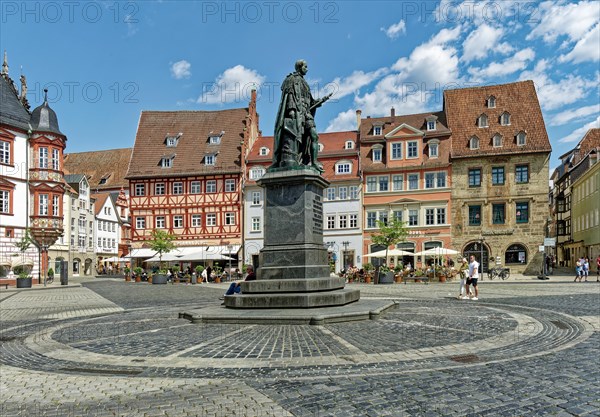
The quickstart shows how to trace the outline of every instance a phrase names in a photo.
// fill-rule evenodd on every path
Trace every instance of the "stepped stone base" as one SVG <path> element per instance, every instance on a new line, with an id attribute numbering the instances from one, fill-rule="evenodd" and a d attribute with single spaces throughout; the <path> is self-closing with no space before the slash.
<path id="1" fill-rule="evenodd" d="M 330 277 L 326 278 L 300 279 L 277 279 L 267 280 L 247 281 L 241 282 L 241 289 L 243 294 L 283 293 L 298 292 L 304 293 L 307 292 L 328 291 L 342 289 L 344 288 L 345 282 L 343 278 L 335 277 Z"/>
<path id="2" fill-rule="evenodd" d="M 308 308 L 338 306 L 344 305 L 360 300 L 360 291 L 353 289 L 340 289 L 338 290 L 303 293 L 298 292 L 286 293 L 241 294 L 225 296 L 225 307 L 240 309 L 297 308 Z"/>

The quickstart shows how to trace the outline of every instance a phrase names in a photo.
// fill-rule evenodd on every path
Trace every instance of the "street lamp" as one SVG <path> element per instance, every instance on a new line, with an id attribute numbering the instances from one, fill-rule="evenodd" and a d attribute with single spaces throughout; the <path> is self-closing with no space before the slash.
<path id="1" fill-rule="evenodd" d="M 480 234 L 479 241 L 481 246 L 480 249 L 480 255 L 481 277 L 483 277 L 483 266 L 484 268 L 483 261 L 484 243 L 485 239 L 482 234 L 481 236 Z"/>
<path id="2" fill-rule="evenodd" d="M 231 270 L 231 254 L 233 247 L 234 246 L 230 244 L 226 246 L 228 247 L 227 248 L 229 253 L 229 276 L 230 280 L 232 279 Z"/>

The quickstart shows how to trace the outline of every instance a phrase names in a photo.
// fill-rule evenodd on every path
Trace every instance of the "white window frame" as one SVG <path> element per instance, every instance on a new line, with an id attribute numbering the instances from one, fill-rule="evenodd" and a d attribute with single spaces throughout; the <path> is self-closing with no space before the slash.
<path id="1" fill-rule="evenodd" d="M 419 190 L 420 188 L 420 177 L 419 173 L 409 173 L 411 174 L 407 174 L 407 190 Z M 411 177 L 413 177 L 416 176 L 417 178 L 417 186 L 416 188 L 412 188 L 411 185 Z"/>
<path id="2" fill-rule="evenodd" d="M 212 227 L 217 226 L 217 217 L 216 213 L 210 213 L 206 214 L 206 226 L 208 227 Z"/>
<path id="3" fill-rule="evenodd" d="M 264 175 L 265 171 L 264 167 L 254 167 L 250 169 L 250 174 L 249 176 L 251 180 L 257 180 L 261 178 Z"/>
<path id="4" fill-rule="evenodd" d="M 390 146 L 390 159 L 393 160 L 399 160 L 403 159 L 403 143 L 401 142 L 397 142 L 395 143 L 391 143 Z M 394 154 L 397 154 L 399 151 L 399 156 Z"/>
<path id="5" fill-rule="evenodd" d="M 434 120 L 430 120 L 428 121 L 427 122 L 427 131 L 435 131 L 436 129 L 437 122 Z"/>
<path id="6" fill-rule="evenodd" d="M 261 230 L 261 217 L 252 217 L 251 220 L 251 232 L 260 232 Z"/>
<path id="7" fill-rule="evenodd" d="M 251 197 L 252 205 L 259 205 L 261 204 L 262 194 L 260 191 L 253 191 Z"/>
<path id="8" fill-rule="evenodd" d="M 329 201 L 334 201 L 336 198 L 336 193 L 337 195 L 336 188 L 337 187 L 328 187 L 326 190 L 326 199 Z"/>
<path id="9" fill-rule="evenodd" d="M 0 163 L 3 164 L 9 165 L 10 161 L 11 155 L 10 156 L 11 143 L 3 140 L 0 140 Z"/>
<path id="10" fill-rule="evenodd" d="M 383 130 L 382 126 L 374 126 L 373 129 L 373 135 L 375 136 L 379 136 L 381 135 Z"/>
<path id="11" fill-rule="evenodd" d="M 390 191 L 390 179 L 388 175 L 380 175 L 382 176 L 378 176 L 377 186 L 377 190 L 380 192 L 386 192 Z M 381 180 L 383 179 L 387 179 L 388 180 L 384 182 L 387 184 L 387 188 L 384 190 L 382 190 L 381 184 L 382 184 Z"/>
<path id="12" fill-rule="evenodd" d="M 496 98 L 493 96 L 489 96 L 487 102 L 487 107 L 490 108 L 496 108 Z"/>
<path id="13" fill-rule="evenodd" d="M 327 218 L 327 228 L 328 230 L 332 230 L 336 228 L 336 216 L 334 215 L 328 215 Z"/>
<path id="14" fill-rule="evenodd" d="M 428 141 L 428 154 L 429 158 L 438 158 L 439 156 L 439 141 L 436 139 Z"/>
<path id="15" fill-rule="evenodd" d="M 425 173 L 424 182 L 424 188 L 427 189 L 435 189 L 436 187 L 436 173 L 434 172 L 427 172 Z M 428 186 L 428 180 L 430 180 L 431 186 Z"/>
<path id="16" fill-rule="evenodd" d="M 146 221 L 145 217 L 136 217 L 136 229 L 140 230 L 141 229 L 145 229 L 146 227 Z"/>
<path id="17" fill-rule="evenodd" d="M 404 174 L 393 174 L 392 177 L 392 191 L 403 191 L 404 189 Z M 396 185 L 399 181 L 400 185 L 400 188 L 397 188 Z M 399 180 L 398 182 L 397 180 L 398 178 Z"/>
<path id="18" fill-rule="evenodd" d="M 0 190 L 0 213 L 4 213 L 5 214 L 10 213 L 10 192 L 6 190 Z"/>
<path id="19" fill-rule="evenodd" d="M 261 147 L 259 151 L 259 155 L 261 156 L 265 156 L 268 155 L 269 151 L 269 148 L 265 147 Z"/>
<path id="20" fill-rule="evenodd" d="M 217 191 L 217 181 L 215 180 L 207 180 L 206 183 L 206 193 L 216 193 Z"/>
<path id="21" fill-rule="evenodd" d="M 145 196 L 145 184 L 135 184 L 135 188 L 134 190 L 135 196 Z"/>
<path id="22" fill-rule="evenodd" d="M 436 173 L 436 178 L 435 180 L 436 188 L 446 188 L 447 186 L 447 175 L 446 171 L 439 171 L 437 172 Z M 440 185 L 440 180 L 442 174 L 444 179 L 444 184 L 442 185 Z"/>
<path id="23" fill-rule="evenodd" d="M 383 158 L 383 147 L 380 145 L 372 147 L 372 161 L 381 163 Z"/>
<path id="24" fill-rule="evenodd" d="M 39 163 L 38 168 L 48 169 L 48 147 L 40 147 L 38 150 L 38 161 Z"/>
<path id="25" fill-rule="evenodd" d="M 488 128 L 489 126 L 489 119 L 487 115 L 486 114 L 482 114 L 478 117 L 477 124 L 479 128 Z"/>
<path id="26" fill-rule="evenodd" d="M 166 220 L 165 216 L 156 216 L 155 219 L 155 228 L 160 229 L 164 229 L 166 226 Z"/>
<path id="27" fill-rule="evenodd" d="M 235 217 L 235 213 L 231 212 L 227 212 L 226 214 L 225 212 L 225 225 L 230 226 L 235 226 L 236 224 Z"/>
<path id="28" fill-rule="evenodd" d="M 53 201 L 52 205 L 53 209 L 53 216 L 55 217 L 59 217 L 60 199 L 58 195 L 53 195 Z"/>
<path id="29" fill-rule="evenodd" d="M 507 126 L 511 125 L 511 116 L 509 112 L 503 112 L 501 116 L 500 117 L 500 124 L 503 126 Z M 506 121 L 505 119 L 506 117 Z"/>
<path id="30" fill-rule="evenodd" d="M 479 143 L 480 141 L 478 137 L 476 136 L 472 136 L 469 140 L 469 147 L 472 151 L 473 150 L 479 149 Z"/>
<path id="31" fill-rule="evenodd" d="M 528 135 L 524 132 L 522 131 L 517 134 L 517 146 L 525 146 L 527 142 L 526 138 L 527 136 Z M 522 137 L 522 141 L 521 139 Z"/>
<path id="32" fill-rule="evenodd" d="M 226 179 L 225 182 L 225 192 L 235 192 L 236 184 L 236 180 L 234 179 Z"/>
<path id="33" fill-rule="evenodd" d="M 39 195 L 38 206 L 38 215 L 43 216 L 47 216 L 48 214 L 48 205 L 49 203 L 48 194 L 41 194 Z"/>
<path id="34" fill-rule="evenodd" d="M 214 166 L 216 162 L 216 155 L 214 154 L 207 154 L 209 155 L 205 155 L 204 161 L 206 166 Z"/>
<path id="35" fill-rule="evenodd" d="M 221 136 L 219 135 L 212 135 L 210 136 L 209 137 L 209 144 L 220 144 L 221 142 Z"/>
<path id="36" fill-rule="evenodd" d="M 410 227 L 415 227 L 419 226 L 419 210 L 417 209 L 408 209 L 408 220 L 407 225 Z M 414 219 L 415 223 L 411 225 L 411 223 Z M 416 213 L 416 218 L 415 215 L 415 211 Z"/>
<path id="37" fill-rule="evenodd" d="M 358 228 L 358 214 L 350 214 L 349 217 L 349 224 L 348 222 L 349 228 Z"/>
<path id="38" fill-rule="evenodd" d="M 60 170 L 60 153 L 58 149 L 54 148 L 52 150 L 52 169 L 55 170 Z"/>
<path id="39" fill-rule="evenodd" d="M 378 188 L 378 180 L 377 176 L 367 176 L 366 179 L 367 190 L 366 191 L 367 193 L 376 192 L 377 192 Z M 370 188 L 373 184 L 374 186 L 371 190 Z M 369 181 L 372 180 L 371 182 Z"/>
<path id="40" fill-rule="evenodd" d="M 193 194 L 200 194 L 201 192 L 201 182 L 199 181 L 192 181 L 190 185 L 190 193 Z"/>
<path id="41" fill-rule="evenodd" d="M 349 189 L 349 198 L 354 200 L 359 198 L 359 187 L 357 186 L 350 186 Z"/>
<path id="42" fill-rule="evenodd" d="M 502 147 L 503 145 L 503 139 L 502 135 L 498 134 L 495 134 L 492 139 L 493 141 L 493 147 L 498 148 Z"/>
<path id="43" fill-rule="evenodd" d="M 339 200 L 344 200 L 348 199 L 348 188 L 345 186 L 342 186 L 338 187 L 338 196 Z"/>
<path id="44" fill-rule="evenodd" d="M 406 159 L 417 159 L 419 156 L 419 141 L 413 140 L 406 142 Z M 410 151 L 413 144 L 415 145 L 415 155 L 411 156 Z"/>
<path id="45" fill-rule="evenodd" d="M 375 229 L 377 228 L 377 224 L 378 212 L 376 211 L 368 211 L 366 212 L 365 221 L 365 229 Z M 372 219 L 373 220 L 372 224 L 370 227 L 369 223 Z"/>
<path id="46" fill-rule="evenodd" d="M 436 224 L 447 224 L 447 211 L 445 207 L 440 207 L 436 208 Z M 440 215 L 443 211 L 444 220 L 446 220 L 442 223 L 439 222 L 439 219 Z"/>
<path id="47" fill-rule="evenodd" d="M 163 183 L 155 183 L 155 187 L 154 194 L 157 195 L 165 195 L 165 184 Z"/>
<path id="48" fill-rule="evenodd" d="M 346 214 L 340 214 L 338 217 L 338 228 L 340 229 L 344 229 L 348 228 L 348 215 Z"/>
<path id="49" fill-rule="evenodd" d="M 352 172 L 352 163 L 347 161 L 341 161 L 337 163 L 336 164 L 336 175 L 340 175 L 349 174 Z"/>
<path id="50" fill-rule="evenodd" d="M 345 149 L 354 149 L 354 142 L 355 141 L 349 140 L 345 142 Z"/>
<path id="51" fill-rule="evenodd" d="M 436 215 L 435 208 L 433 208 L 427 207 L 429 208 L 425 208 L 425 226 L 431 226 L 436 224 Z"/>
<path id="52" fill-rule="evenodd" d="M 173 158 L 171 157 L 162 157 L 160 163 L 161 168 L 171 168 L 173 164 Z"/>
<path id="53" fill-rule="evenodd" d="M 172 191 L 173 195 L 179 195 L 183 194 L 184 187 L 183 186 L 183 182 L 174 182 L 172 186 Z"/>
<path id="54" fill-rule="evenodd" d="M 191 227 L 201 227 L 202 225 L 202 215 L 200 214 L 192 214 L 191 217 Z"/>
<path id="55" fill-rule="evenodd" d="M 179 229 L 177 228 L 183 228 L 183 215 L 174 215 L 173 218 L 173 228 Z"/>

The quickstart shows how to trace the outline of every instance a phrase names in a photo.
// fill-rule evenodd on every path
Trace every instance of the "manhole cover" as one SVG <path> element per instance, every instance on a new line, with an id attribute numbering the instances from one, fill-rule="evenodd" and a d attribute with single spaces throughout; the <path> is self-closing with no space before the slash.
<path id="1" fill-rule="evenodd" d="M 461 363 L 474 363 L 479 361 L 479 359 L 477 355 L 471 354 L 467 354 L 469 355 L 464 355 L 454 356 L 450 357 L 450 360 Z"/>

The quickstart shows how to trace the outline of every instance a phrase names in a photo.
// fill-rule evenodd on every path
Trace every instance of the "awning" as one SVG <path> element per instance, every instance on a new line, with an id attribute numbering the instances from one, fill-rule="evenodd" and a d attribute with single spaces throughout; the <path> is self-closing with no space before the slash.
<path id="1" fill-rule="evenodd" d="M 11 263 L 12 268 L 23 266 L 32 266 L 34 265 L 34 261 L 30 259 L 19 256 L 14 258 Z"/>
<path id="2" fill-rule="evenodd" d="M 404 251 L 399 249 L 390 249 L 387 251 L 387 255 L 388 257 L 397 256 L 415 256 L 415 254 L 411 252 Z M 381 250 L 379 251 L 364 255 L 364 257 L 380 257 L 384 258 L 386 256 L 386 250 Z"/>
<path id="3" fill-rule="evenodd" d="M 175 257 L 168 261 L 184 261 L 219 260 L 228 260 L 230 255 L 232 256 L 237 254 L 242 246 L 238 244 L 231 245 L 231 251 L 229 250 L 227 245 L 193 246 L 179 247 L 168 253 L 163 254 L 162 261 L 167 261 L 167 256 Z M 139 249 L 133 249 L 129 256 L 132 258 L 153 258 L 145 261 L 147 262 L 158 262 L 158 253 L 152 249 L 146 248 L 141 248 Z"/>
<path id="4" fill-rule="evenodd" d="M 111 258 L 102 259 L 101 262 L 118 262 L 122 263 L 129 262 L 132 260 L 128 257 L 124 258 L 114 257 L 109 257 Z"/>
<path id="5" fill-rule="evenodd" d="M 149 259 L 144 260 L 144 262 L 166 262 L 179 261 L 181 256 L 181 255 L 178 254 L 173 252 L 168 252 L 170 253 L 164 253 L 163 252 L 162 257 L 157 254 L 153 257 Z"/>

